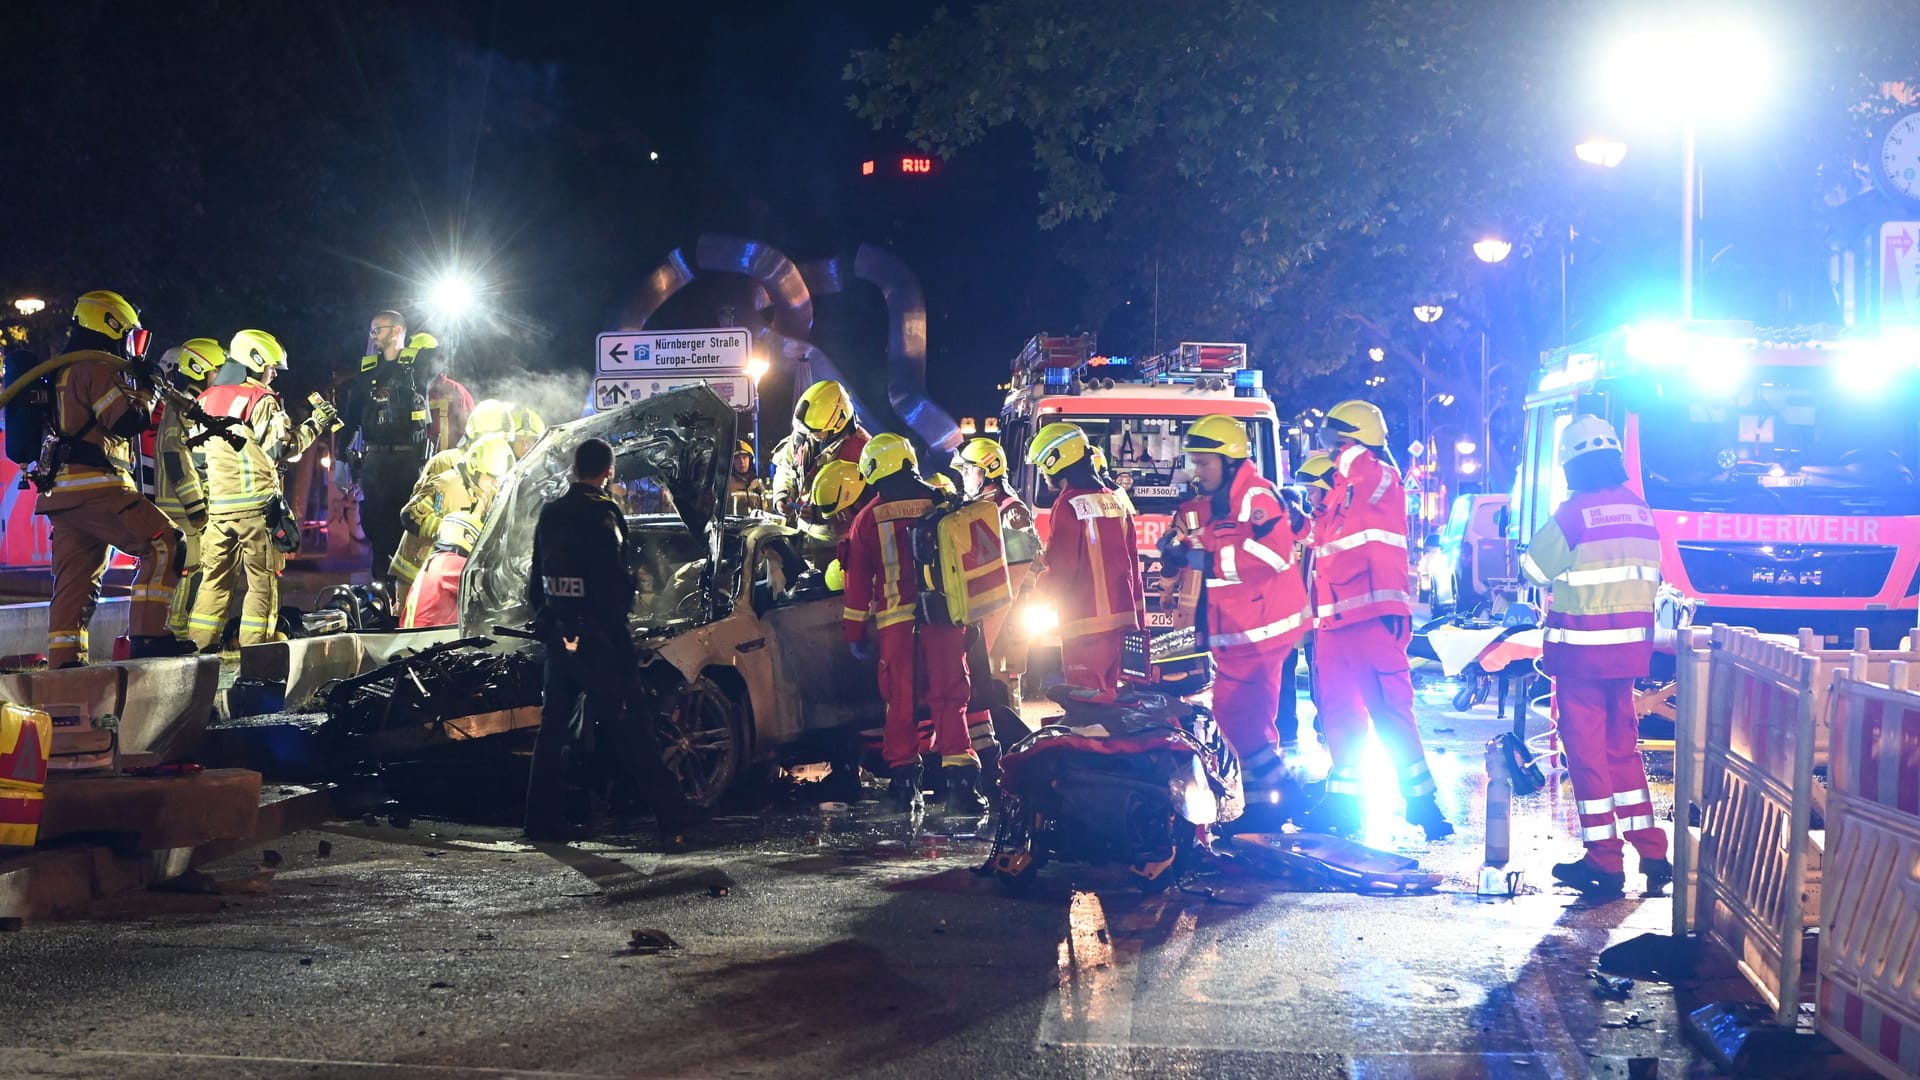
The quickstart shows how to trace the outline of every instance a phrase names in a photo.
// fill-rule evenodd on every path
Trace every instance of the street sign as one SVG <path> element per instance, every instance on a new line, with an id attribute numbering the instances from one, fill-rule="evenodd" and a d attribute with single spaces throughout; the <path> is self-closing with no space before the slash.
<path id="1" fill-rule="evenodd" d="M 1890 221 L 1882 224 L 1879 235 L 1880 249 L 1880 318 L 1884 325 L 1910 325 L 1920 321 L 1920 221 Z"/>
<path id="2" fill-rule="evenodd" d="M 748 330 L 736 328 L 654 332 L 624 332 L 599 334 L 596 341 L 596 374 L 603 376 L 727 375 L 744 373 L 750 356 L 751 337 Z"/>
<path id="3" fill-rule="evenodd" d="M 751 380 L 745 374 L 689 375 L 677 374 L 633 376 L 600 376 L 595 379 L 592 406 L 594 412 L 602 412 L 636 400 L 642 400 L 674 390 L 706 384 L 737 409 L 751 409 L 754 404 L 754 389 Z"/>

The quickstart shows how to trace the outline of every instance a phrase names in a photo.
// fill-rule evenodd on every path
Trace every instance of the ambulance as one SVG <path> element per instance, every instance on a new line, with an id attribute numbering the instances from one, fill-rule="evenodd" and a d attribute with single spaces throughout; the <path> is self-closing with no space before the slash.
<path id="1" fill-rule="evenodd" d="M 1915 625 L 1920 570 L 1920 337 L 1902 331 L 1867 337 L 1823 327 L 1761 328 L 1746 322 L 1697 322 L 1626 327 L 1547 353 L 1527 397 L 1523 454 L 1513 499 L 1518 540 L 1524 545 L 1567 495 L 1554 455 L 1558 436 L 1574 415 L 1593 414 L 1609 419 L 1621 436 L 1629 484 L 1647 499 L 1661 535 L 1663 580 L 1707 606 L 1701 617 L 1783 634 L 1810 627 L 1832 644 L 1848 641 L 1855 626 L 1869 627 L 1876 647 L 1891 647 Z"/>
<path id="2" fill-rule="evenodd" d="M 1065 421 L 1079 425 L 1106 458 L 1112 477 L 1136 507 L 1136 542 L 1146 586 L 1149 625 L 1173 626 L 1174 611 L 1159 611 L 1159 542 L 1179 504 L 1191 496 L 1191 480 L 1181 447 L 1187 427 L 1200 417 L 1221 412 L 1246 422 L 1252 437 L 1255 461 L 1263 476 L 1276 480 L 1288 475 L 1275 407 L 1266 392 L 1262 372 L 1249 367 L 1245 344 L 1186 342 L 1161 355 L 1137 359 L 1096 353 L 1093 335 L 1033 337 L 1014 359 L 999 428 L 1015 489 L 1035 510 L 1041 537 L 1047 536 L 1053 495 L 1035 468 L 1024 464 L 1025 451 L 1035 431 L 1049 423 Z M 1036 644 L 1057 641 L 1057 620 L 1049 608 L 1035 604 L 1022 613 L 1021 620 Z"/>

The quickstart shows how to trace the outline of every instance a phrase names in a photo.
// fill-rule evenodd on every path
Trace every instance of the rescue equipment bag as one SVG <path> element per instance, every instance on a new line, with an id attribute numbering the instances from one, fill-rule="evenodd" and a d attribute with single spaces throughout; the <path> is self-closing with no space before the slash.
<path id="1" fill-rule="evenodd" d="M 921 623 L 956 626 L 976 624 L 1011 607 L 1012 600 L 999 507 L 985 500 L 964 503 L 946 500 L 915 522 L 912 532 L 913 556 L 920 575 L 916 614 Z"/>
<path id="2" fill-rule="evenodd" d="M 298 553 L 301 547 L 302 535 L 300 524 L 283 495 L 275 494 L 264 508 L 264 515 L 271 545 L 276 551 L 290 555 Z"/>
<path id="3" fill-rule="evenodd" d="M 5 454 L 8 460 L 20 465 L 33 465 L 40 458 L 45 437 L 50 429 L 52 417 L 52 382 L 43 376 L 29 386 L 19 389 L 4 407 Z M 12 387 L 41 362 L 36 354 L 26 349 L 16 349 L 7 354 L 0 375 L 7 387 Z"/>

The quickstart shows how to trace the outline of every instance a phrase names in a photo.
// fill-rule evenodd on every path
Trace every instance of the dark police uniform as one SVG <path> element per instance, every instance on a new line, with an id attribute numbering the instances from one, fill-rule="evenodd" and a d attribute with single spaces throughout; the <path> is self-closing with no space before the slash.
<path id="1" fill-rule="evenodd" d="M 362 357 L 360 376 L 355 380 L 343 418 L 338 446 L 349 446 L 356 434 L 362 436 L 364 453 L 357 476 L 363 493 L 362 522 L 372 556 L 372 579 L 377 582 L 388 579 L 390 562 L 403 537 L 402 511 L 427 461 L 429 417 L 427 402 L 418 385 L 426 376 L 415 349 L 408 348 L 391 361 L 378 354 Z"/>
<path id="2" fill-rule="evenodd" d="M 645 753 L 650 747 L 630 745 L 620 719 L 626 691 L 636 665 L 628 619 L 636 589 L 624 559 L 626 529 L 619 505 L 599 488 L 575 482 L 563 496 L 542 508 L 536 528 L 527 598 L 535 614 L 535 627 L 545 645 L 542 719 L 533 756 L 524 822 L 529 834 L 561 834 L 568 829 L 565 797 L 569 759 L 579 755 L 589 729 L 621 758 L 638 766 L 628 753 Z"/>

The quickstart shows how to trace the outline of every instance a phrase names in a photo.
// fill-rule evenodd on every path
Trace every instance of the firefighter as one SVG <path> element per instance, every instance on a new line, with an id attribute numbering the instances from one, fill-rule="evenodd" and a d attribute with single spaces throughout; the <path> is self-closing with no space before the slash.
<path id="1" fill-rule="evenodd" d="M 525 457 L 544 434 L 547 429 L 543 417 L 529 406 L 510 406 L 508 428 L 516 460 Z"/>
<path id="2" fill-rule="evenodd" d="M 975 438 L 962 445 L 952 458 L 952 467 L 961 479 L 964 496 L 969 500 L 984 499 L 994 503 L 1000 511 L 1010 590 L 1015 601 L 1008 609 L 987 619 L 981 626 L 981 643 L 986 663 L 975 675 L 987 674 L 1004 688 L 1005 705 L 1017 712 L 1021 706 L 1019 684 L 1027 663 L 1027 643 L 1023 634 L 1010 629 L 1009 615 L 1020 606 L 1038 561 L 1041 547 L 1031 508 L 1006 486 L 1007 460 L 1003 448 L 993 439 Z M 970 711 L 969 726 L 972 731 L 979 718 Z M 970 667 L 977 663 L 976 654 L 970 657 Z"/>
<path id="3" fill-rule="evenodd" d="M 484 399 L 476 404 L 470 412 L 464 431 L 464 442 L 469 443 L 485 435 L 500 434 L 512 437 L 514 429 L 514 406 L 509 402 L 498 399 Z"/>
<path id="4" fill-rule="evenodd" d="M 183 535 L 183 576 L 175 590 L 169 607 L 168 628 L 175 636 L 185 637 L 193 600 L 201 580 L 200 547 L 208 512 L 204 482 L 205 457 L 203 448 L 187 444 L 198 429 L 175 408 L 162 408 L 156 439 L 156 503 Z M 157 374 L 185 392 L 196 394 L 206 389 L 212 376 L 226 361 L 225 349 L 213 338 L 196 338 L 164 353 Z"/>
<path id="5" fill-rule="evenodd" d="M 1261 475 L 1252 458 L 1252 442 L 1244 423 L 1217 413 L 1197 419 L 1182 439 L 1201 497 L 1183 505 L 1179 520 L 1197 522 L 1198 528 L 1186 544 L 1169 548 L 1169 562 L 1184 552 L 1189 558 L 1205 553 L 1203 598 L 1208 646 L 1214 662 L 1213 711 L 1224 735 L 1242 761 L 1248 807 L 1280 805 L 1285 784 L 1284 760 L 1275 723 L 1280 704 L 1283 664 L 1307 630 L 1308 592 L 1296 566 L 1296 547 L 1306 531 L 1306 516 L 1284 502 L 1277 487 Z"/>
<path id="6" fill-rule="evenodd" d="M 1311 531 L 1325 508 L 1325 497 L 1331 491 L 1334 466 L 1331 455 L 1323 451 L 1314 451 L 1306 456 L 1292 474 L 1293 485 L 1308 518 L 1308 532 L 1298 538 L 1296 549 L 1296 567 L 1306 588 L 1311 591 L 1312 538 Z M 1281 697 L 1276 722 L 1283 753 L 1292 758 L 1301 740 L 1298 708 L 1298 669 L 1304 655 L 1308 667 L 1310 700 L 1319 701 L 1312 689 L 1314 638 L 1311 628 L 1315 621 L 1309 608 L 1309 632 L 1283 662 L 1281 676 Z M 1313 730 L 1320 731 L 1323 725 L 1316 713 Z"/>
<path id="7" fill-rule="evenodd" d="M 535 631 L 545 645 L 542 716 L 529 776 L 524 823 L 529 840 L 560 841 L 584 836 L 582 825 L 568 821 L 565 793 L 567 774 L 588 730 L 605 739 L 620 740 L 629 731 L 621 722 L 628 681 L 636 665 L 629 622 L 635 587 L 624 559 L 626 532 L 622 511 L 605 490 L 615 471 L 612 447 L 605 441 L 587 438 L 575 450 L 571 484 L 567 492 L 541 509 L 534 535 L 527 599 L 535 615 Z"/>
<path id="8" fill-rule="evenodd" d="M 980 761 L 967 740 L 966 711 L 969 693 L 964 627 L 920 623 L 916 617 L 919 573 L 912 552 L 912 531 L 917 520 L 934 508 L 936 492 L 918 476 L 916 454 L 905 437 L 889 433 L 874 437 L 863 449 L 859 465 L 860 477 L 874 492 L 874 497 L 856 516 L 848 529 L 843 628 L 852 653 L 864 661 L 878 655 L 880 691 L 886 707 L 882 752 L 890 770 L 889 797 L 897 811 L 913 813 L 922 809 L 921 754 L 926 750 L 916 714 L 923 703 L 931 719 L 931 751 L 939 755 L 949 814 L 977 815 L 987 808 L 978 788 Z"/>
<path id="9" fill-rule="evenodd" d="M 1105 451 L 1097 445 L 1091 445 L 1090 455 L 1095 475 L 1107 486 L 1126 511 L 1130 518 L 1137 517 L 1138 513 L 1131 499 L 1129 489 L 1131 482 L 1130 478 L 1125 484 L 1111 471 Z"/>
<path id="10" fill-rule="evenodd" d="M 484 520 L 499 481 L 511 468 L 514 462 L 511 440 L 504 433 L 479 437 L 463 450 L 445 451 L 430 461 L 400 514 L 406 533 L 391 563 L 392 576 L 404 596 L 437 543 L 440 524 L 445 515 L 457 512 L 473 512 Z"/>
<path id="11" fill-rule="evenodd" d="M 191 654 L 192 645 L 167 631 L 167 611 L 181 571 L 182 538 L 163 512 L 134 486 L 131 442 L 152 424 L 153 391 L 114 360 L 140 363 L 150 336 L 134 307 L 118 293 L 102 290 L 85 293 L 76 301 L 67 355 L 79 358 L 53 377 L 52 439 L 57 445 L 51 473 L 36 500 L 35 512 L 49 517 L 53 588 L 49 611 L 49 666 L 56 668 L 78 666 L 89 661 L 87 631 L 112 548 L 140 560 L 132 582 L 129 610 L 130 656 L 137 658 Z"/>
<path id="12" fill-rule="evenodd" d="M 428 410 L 428 443 L 432 454 L 463 444 L 467 422 L 475 403 L 470 391 L 461 383 L 452 378 L 450 372 L 450 358 L 442 358 L 440 349 L 432 349 L 426 354 L 428 359 L 423 362 L 433 373 L 425 392 Z"/>
<path id="13" fill-rule="evenodd" d="M 188 619 L 189 636 L 200 649 L 218 649 L 233 594 L 244 585 L 239 640 L 243 646 L 274 641 L 278 609 L 278 574 L 269 530 L 268 509 L 281 494 L 281 466 L 305 451 L 319 435 L 338 426 L 338 416 L 324 400 L 315 405 L 311 416 L 297 427 L 292 424 L 271 384 L 288 361 L 284 347 L 268 332 L 250 328 L 236 333 L 228 348 L 229 363 L 248 373 L 241 383 L 214 386 L 202 392 L 199 405 L 210 416 L 237 419 L 244 444 L 238 451 L 224 439 L 208 442 L 206 481 L 209 515 L 202 546 L 203 579 Z"/>
<path id="14" fill-rule="evenodd" d="M 482 516 L 470 511 L 458 511 L 444 515 L 438 527 L 434 547 L 408 592 L 401 622 L 403 628 L 455 625 L 459 622 L 459 601 L 460 578 L 482 531 Z"/>
<path id="15" fill-rule="evenodd" d="M 772 496 L 774 513 L 797 516 L 803 531 L 807 534 L 816 557 L 832 549 L 840 537 L 822 522 L 806 500 L 819 469 L 828 461 L 839 460 L 858 463 L 870 436 L 855 420 L 850 397 L 842 384 L 834 381 L 815 382 L 802 393 L 794 409 L 794 431 L 774 449 Z"/>
<path id="16" fill-rule="evenodd" d="M 759 509 L 764 499 L 765 485 L 761 478 L 754 473 L 754 451 L 751 443 L 742 440 L 738 442 L 732 458 L 728 483 L 728 511 L 737 516 Z"/>
<path id="17" fill-rule="evenodd" d="M 842 538 L 838 543 L 833 560 L 824 572 L 825 585 L 833 592 L 843 591 L 845 586 L 845 569 L 848 557 L 846 535 L 854 518 L 875 494 L 860 476 L 857 464 L 838 460 L 829 462 L 821 468 L 809 493 L 809 498 L 816 511 Z"/>
<path id="18" fill-rule="evenodd" d="M 1534 534 L 1519 564 L 1529 582 L 1551 590 L 1551 606 L 1545 623 L 1542 668 L 1550 676 L 1580 820 L 1585 857 L 1553 867 L 1554 878 L 1592 898 L 1618 897 L 1624 889 L 1623 839 L 1637 851 L 1648 895 L 1659 895 L 1673 879 L 1666 834 L 1656 825 L 1642 759 L 1636 747 L 1638 729 L 1633 681 L 1648 674 L 1652 653 L 1660 556 L 1659 535 L 1645 501 L 1628 487 L 1619 437 L 1603 418 L 1587 415 L 1574 418 L 1560 434 L 1556 453 L 1570 494 Z"/>
<path id="19" fill-rule="evenodd" d="M 1311 831 L 1350 834 L 1361 830 L 1361 765 L 1370 726 L 1387 753 L 1406 804 L 1405 819 L 1421 826 L 1430 841 L 1454 832 L 1435 800 L 1436 789 L 1415 723 L 1407 646 L 1411 636 L 1411 604 L 1405 491 L 1387 448 L 1384 414 L 1370 403 L 1350 399 L 1336 405 L 1326 414 L 1334 464 L 1326 512 L 1316 524 L 1312 590 L 1316 616 L 1316 681 L 1322 722 L 1332 761 L 1324 799 L 1307 813 L 1301 824 Z"/>
<path id="20" fill-rule="evenodd" d="M 386 582 L 391 572 L 390 564 L 403 536 L 401 511 L 427 460 L 429 412 L 420 384 L 419 353 L 436 345 L 431 335 L 419 334 L 408 340 L 406 319 L 396 311 L 381 311 L 372 318 L 369 330 L 369 353 L 360 359 L 360 372 L 349 395 L 339 445 L 350 446 L 358 438 L 363 444 L 356 454 L 345 455 L 362 492 L 361 520 L 371 553 L 371 572 L 374 583 Z"/>
<path id="21" fill-rule="evenodd" d="M 1131 515 L 1095 473 L 1088 440 L 1083 430 L 1072 423 L 1056 422 L 1040 428 L 1027 450 L 1027 463 L 1037 467 L 1056 494 L 1042 558 L 1044 569 L 1035 582 L 1035 591 L 1051 599 L 1058 612 L 1064 678 L 1068 684 L 1090 692 L 1093 700 L 1111 702 L 1117 698 L 1124 635 L 1143 625 L 1144 595 Z"/>

